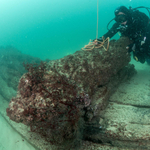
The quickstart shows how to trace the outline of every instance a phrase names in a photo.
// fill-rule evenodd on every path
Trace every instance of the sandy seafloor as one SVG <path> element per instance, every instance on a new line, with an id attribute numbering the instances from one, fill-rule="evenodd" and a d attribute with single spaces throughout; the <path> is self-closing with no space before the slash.
<path id="1" fill-rule="evenodd" d="M 4 118 L 0 115 L 0 131 L 1 129 L 0 134 L 1 132 L 0 137 L 0 150 L 35 150 L 35 148 L 28 143 L 24 138 L 19 135 L 21 134 L 19 134 L 8 124 Z"/>
<path id="2" fill-rule="evenodd" d="M 14 128 L 9 125 L 8 121 L 6 121 L 5 117 L 2 117 L 6 115 L 6 114 L 5 110 L 8 104 L 8 103 L 4 102 L 6 101 L 1 97 L 0 98 L 0 114 L 3 114 L 1 115 L 0 116 L 0 150 L 35 150 L 35 148 L 30 144 L 19 134 L 18 133 Z M 136 92 L 137 90 L 138 94 L 139 94 L 140 90 L 141 92 L 140 94 L 144 96 L 145 97 L 146 95 L 142 93 L 143 92 L 141 89 L 145 89 L 145 86 L 148 84 L 150 84 L 150 67 L 147 63 L 143 64 L 139 63 L 140 62 L 136 62 L 133 60 L 130 62 L 134 64 L 137 71 L 137 74 L 133 77 L 134 79 L 130 81 L 130 84 L 125 84 L 125 87 L 123 88 L 130 88 L 131 90 L 126 90 L 128 91 L 128 95 L 131 95 L 130 99 L 131 98 L 135 95 L 137 94 L 135 93 L 133 95 L 133 91 Z M 135 89 L 135 83 L 138 84 L 137 89 L 136 91 Z M 146 92 L 147 94 L 148 92 L 150 96 L 150 92 L 148 88 Z M 133 86 L 133 89 L 135 90 L 132 90 L 132 86 Z M 107 147 L 106 145 L 107 149 L 110 149 Z M 129 87 L 126 86 L 129 85 Z M 146 97 L 149 98 L 149 96 Z"/>

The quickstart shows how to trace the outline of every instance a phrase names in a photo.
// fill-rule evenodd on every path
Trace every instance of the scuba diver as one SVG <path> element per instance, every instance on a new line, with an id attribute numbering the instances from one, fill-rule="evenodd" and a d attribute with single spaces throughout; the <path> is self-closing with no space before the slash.
<path id="1" fill-rule="evenodd" d="M 149 21 L 150 21 L 149 17 L 144 13 L 136 9 L 141 8 L 146 8 L 150 16 L 150 12 L 149 10 L 150 8 L 144 7 L 143 6 L 132 9 L 131 6 L 129 9 L 124 6 L 121 6 L 117 8 L 114 13 L 115 13 L 115 18 L 110 21 L 107 26 L 107 29 L 109 25 L 114 19 L 116 21 L 111 28 L 108 32 L 101 37 L 96 40 L 101 41 L 104 39 L 109 38 L 107 37 L 111 38 L 118 32 L 122 33 L 121 34 L 121 36 L 126 36 L 131 40 L 134 42 L 125 48 L 128 49 L 128 52 L 132 52 L 133 50 L 133 58 L 137 61 L 142 62 L 140 63 L 145 63 L 145 60 L 150 63 L 150 25 Z"/>

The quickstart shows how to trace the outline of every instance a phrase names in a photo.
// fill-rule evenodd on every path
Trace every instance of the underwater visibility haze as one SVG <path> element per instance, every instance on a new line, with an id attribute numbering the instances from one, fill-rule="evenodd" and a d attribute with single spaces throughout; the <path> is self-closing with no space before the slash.
<path id="1" fill-rule="evenodd" d="M 63 149 L 68 150 L 72 149 L 87 150 L 112 150 L 121 149 L 125 150 L 146 149 L 150 149 L 150 62 L 141 63 L 134 60 L 132 54 L 128 53 L 126 47 L 132 42 L 126 37 L 121 37 L 117 34 L 109 41 L 109 37 L 97 46 L 93 47 L 88 44 L 90 39 L 92 40 L 96 38 L 98 22 L 98 38 L 107 33 L 107 25 L 115 16 L 114 11 L 118 6 L 123 6 L 135 8 L 141 6 L 150 7 L 150 0 L 50 0 L 0 0 L 0 99 L 0 150 L 46 150 Z M 147 10 L 143 8 L 139 10 L 149 15 Z M 109 30 L 114 22 L 114 21 L 109 24 Z"/>
<path id="2" fill-rule="evenodd" d="M 24 53 L 44 59 L 57 59 L 81 49 L 84 45 L 88 43 L 90 39 L 94 39 L 96 36 L 97 9 L 97 1 L 95 0 L 58 0 L 20 0 L 6 0 L 8 1 L 1 0 L 0 5 L 0 16 L 1 20 L 0 37 L 0 45 L 4 46 L 9 45 L 15 47 Z M 99 0 L 99 36 L 103 35 L 107 30 L 106 26 L 108 22 L 114 17 L 114 12 L 115 8 L 121 5 L 136 7 L 142 5 L 148 6 L 148 0 L 142 1 L 138 0 L 111 0 L 113 1 L 105 0 Z"/>

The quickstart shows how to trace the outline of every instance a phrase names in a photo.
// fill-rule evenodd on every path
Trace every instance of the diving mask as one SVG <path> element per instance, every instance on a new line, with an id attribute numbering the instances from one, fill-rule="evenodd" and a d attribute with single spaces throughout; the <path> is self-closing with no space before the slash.
<path id="1" fill-rule="evenodd" d="M 123 14 L 119 15 L 116 15 L 115 20 L 117 23 L 122 23 L 126 21 L 127 21 L 127 16 Z"/>

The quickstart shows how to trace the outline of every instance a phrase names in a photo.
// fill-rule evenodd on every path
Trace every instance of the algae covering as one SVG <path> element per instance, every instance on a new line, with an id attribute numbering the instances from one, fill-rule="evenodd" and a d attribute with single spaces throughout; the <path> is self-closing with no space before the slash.
<path id="1" fill-rule="evenodd" d="M 117 89 L 120 83 L 127 81 L 136 73 L 133 65 L 129 64 L 130 60 L 130 54 L 127 52 L 126 47 L 130 42 L 127 38 L 123 37 L 116 41 L 114 40 L 110 41 L 110 45 L 108 51 L 107 51 L 102 47 L 98 49 L 95 48 L 91 51 L 83 51 L 81 50 L 71 55 L 66 56 L 58 60 L 54 60 L 47 63 L 41 63 L 40 65 L 32 64 L 26 64 L 25 66 L 28 71 L 20 78 L 17 95 L 10 101 L 9 106 L 6 110 L 10 119 L 18 123 L 22 123 L 29 127 L 30 127 L 30 141 L 40 149 L 89 149 L 86 147 L 98 149 L 103 145 L 104 149 L 109 147 L 111 149 L 115 146 L 126 148 L 127 141 L 123 141 L 130 139 L 129 142 L 132 141 L 128 133 L 128 139 L 124 139 L 115 135 L 117 134 L 121 136 L 120 131 L 125 130 L 126 124 L 120 122 L 120 126 L 115 126 L 117 131 L 114 136 L 112 124 L 105 114 L 107 114 L 108 108 L 111 104 L 109 100 L 111 96 Z M 113 138 L 115 138 L 122 140 L 121 144 Z M 130 144 L 129 148 L 134 148 L 135 145 Z M 34 135 L 38 137 L 33 140 Z M 29 135 L 25 137 L 29 139 Z"/>

